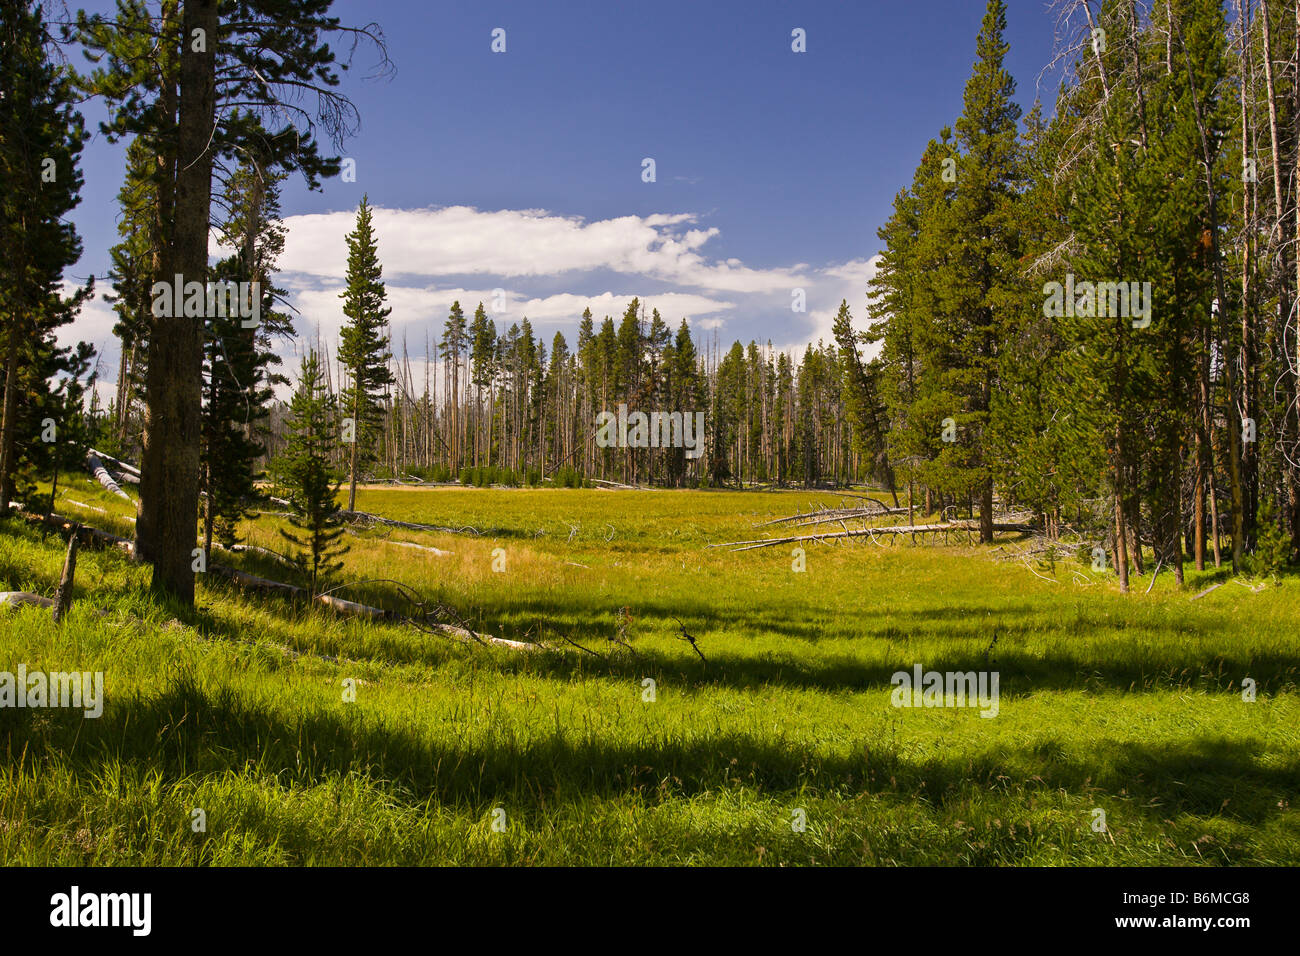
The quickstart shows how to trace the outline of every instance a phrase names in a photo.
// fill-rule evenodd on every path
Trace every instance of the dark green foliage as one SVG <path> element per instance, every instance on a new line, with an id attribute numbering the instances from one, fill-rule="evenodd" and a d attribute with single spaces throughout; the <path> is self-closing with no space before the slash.
<path id="1" fill-rule="evenodd" d="M 1271 576 L 1276 580 L 1290 562 L 1291 550 L 1291 539 L 1289 534 L 1280 524 L 1278 510 L 1274 499 L 1269 495 L 1262 500 L 1258 514 L 1258 542 L 1251 560 L 1251 570 L 1258 574 Z"/>
<path id="2" fill-rule="evenodd" d="M 348 253 L 346 288 L 341 295 L 346 322 L 341 331 L 338 358 L 349 376 L 344 395 L 343 412 L 353 423 L 349 460 L 349 510 L 355 507 L 355 493 L 359 470 L 375 459 L 375 441 L 382 417 L 381 391 L 395 381 L 388 365 L 392 358 L 389 348 L 387 320 L 392 308 L 386 306 L 386 293 L 368 199 L 364 195 L 358 209 L 355 229 L 347 235 Z"/>
<path id="3" fill-rule="evenodd" d="M 91 352 L 89 346 L 58 347 L 56 330 L 72 321 L 81 306 L 93 293 L 93 280 L 67 297 L 62 292 L 64 270 L 79 259 L 82 246 L 68 215 L 79 203 L 82 177 L 77 165 L 86 137 L 70 70 L 52 62 L 43 6 L 20 2 L 0 4 L 0 210 L 0 381 L 4 382 L 0 410 L 0 513 L 18 490 L 19 477 L 52 464 L 51 444 L 61 445 L 78 434 L 72 419 L 79 414 L 80 384 Z M 49 421 L 56 426 L 55 442 L 46 441 Z M 55 378 L 71 378 L 69 385 L 55 386 Z"/>
<path id="4" fill-rule="evenodd" d="M 343 566 L 336 559 L 349 549 L 334 544 L 344 531 L 336 498 L 341 481 L 327 462 L 333 439 L 334 408 L 332 399 L 324 389 L 323 374 L 317 355 L 313 350 L 302 361 L 297 388 L 291 401 L 287 447 L 277 463 L 276 475 L 288 494 L 291 514 L 288 521 L 299 533 L 280 530 L 283 537 L 298 549 L 290 556 L 307 578 L 313 595 L 319 592 L 322 581 Z"/>
<path id="5" fill-rule="evenodd" d="M 253 303 L 252 283 L 259 283 L 258 322 L 242 314 L 208 316 L 205 343 L 205 372 L 203 435 L 203 473 L 205 493 L 205 546 L 209 548 L 213 535 L 227 547 L 236 541 L 235 529 L 257 497 L 255 462 L 265 453 L 264 437 L 274 385 L 288 381 L 272 370 L 280 362 L 274 351 L 274 337 L 293 334 L 289 317 L 275 310 L 283 291 L 273 287 L 276 260 L 283 248 L 284 228 L 279 218 L 278 179 L 246 164 L 233 175 L 225 197 L 230 216 L 225 226 L 225 243 L 238 251 L 213 268 L 213 282 L 249 283 L 250 297 L 240 306 L 246 310 Z"/>

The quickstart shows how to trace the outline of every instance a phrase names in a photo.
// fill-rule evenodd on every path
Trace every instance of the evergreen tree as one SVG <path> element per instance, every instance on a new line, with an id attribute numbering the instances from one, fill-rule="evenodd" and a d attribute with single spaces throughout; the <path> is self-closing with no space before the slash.
<path id="1" fill-rule="evenodd" d="M 953 198 L 935 211 L 947 220 L 943 232 L 949 245 L 944 264 L 935 274 L 937 297 L 947 319 L 952 343 L 949 361 L 940 373 L 946 389 L 958 402 L 949 414 L 962 428 L 959 455 L 952 456 L 949 466 L 956 487 L 972 492 L 979 505 L 980 542 L 993 541 L 993 480 L 989 428 L 1000 351 L 1010 317 L 1023 303 L 1017 265 L 1020 252 L 1015 210 L 1023 177 L 1018 129 L 1020 110 L 1013 100 L 1015 82 L 1004 67 L 1006 17 L 1005 0 L 989 0 L 977 41 L 978 58 L 964 94 L 964 110 L 955 125 L 959 149 Z"/>
<path id="2" fill-rule="evenodd" d="M 311 593 L 316 596 L 323 581 L 343 565 L 336 559 L 349 549 L 333 545 L 343 532 L 337 499 L 340 481 L 328 464 L 334 414 L 333 401 L 325 389 L 321 365 L 314 349 L 302 361 L 297 388 L 290 402 L 287 445 L 274 470 L 287 491 L 291 514 L 288 520 L 298 534 L 281 529 L 281 535 L 297 549 L 290 556 L 308 579 Z"/>
<path id="3" fill-rule="evenodd" d="M 349 486 L 348 511 L 355 510 L 356 488 L 359 468 L 375 460 L 375 442 L 382 416 L 380 397 L 383 388 L 395 382 L 389 366 L 391 359 L 386 323 L 392 309 L 386 306 L 386 291 L 367 197 L 363 196 L 358 209 L 355 229 L 346 236 L 349 249 L 343 310 L 347 320 L 342 329 L 338 357 L 348 376 L 345 398 L 345 413 L 352 423 L 348 471 Z"/>
<path id="4" fill-rule="evenodd" d="M 113 410 L 113 447 L 120 456 L 138 459 L 141 426 L 139 406 L 144 397 L 144 377 L 153 298 L 150 291 L 160 268 L 158 258 L 164 241 L 158 216 L 159 194 L 155 156 L 144 138 L 136 136 L 127 148 L 127 169 L 124 183 L 118 194 L 120 213 L 117 231 L 122 240 L 110 249 L 114 295 L 105 299 L 113 304 L 118 320 L 112 329 L 120 344 L 119 366 Z"/>
<path id="5" fill-rule="evenodd" d="M 461 421 L 462 400 L 460 372 L 467 345 L 467 329 L 466 320 L 459 302 L 454 301 L 444 327 L 444 333 L 440 343 L 445 363 L 450 363 L 447 370 L 450 374 L 450 395 L 452 468 L 458 468 L 464 453 L 461 440 L 467 425 Z"/>
<path id="6" fill-rule="evenodd" d="M 473 462 L 476 467 L 484 463 L 482 456 L 490 454 L 491 440 L 490 416 L 485 435 L 482 421 L 484 388 L 489 390 L 489 403 L 491 403 L 491 391 L 496 375 L 494 363 L 497 337 L 495 323 L 487 315 L 482 302 L 477 305 L 469 331 L 470 345 L 471 381 L 475 388 L 475 410 Z M 453 313 L 458 310 L 458 302 L 453 308 Z M 449 332 L 453 320 L 449 319 Z"/>
<path id="7" fill-rule="evenodd" d="M 283 248 L 285 231 L 279 216 L 278 179 L 247 161 L 227 184 L 225 204 L 230 213 L 223 229 L 225 245 L 237 251 L 214 268 L 214 282 L 247 284 L 249 294 L 233 313 L 211 315 L 207 318 L 203 464 L 205 554 L 210 551 L 214 533 L 226 547 L 235 542 L 235 528 L 257 496 L 255 462 L 267 451 L 262 441 L 275 385 L 287 381 L 271 369 L 280 362 L 273 350 L 273 336 L 293 333 L 288 317 L 275 311 L 276 298 L 284 294 L 272 284 L 276 260 Z M 256 321 L 241 313 L 253 310 L 256 306 Z"/>
<path id="8" fill-rule="evenodd" d="M 888 459 L 887 443 L 888 421 L 879 394 L 875 368 L 862 362 L 857 350 L 858 337 L 853 328 L 847 301 L 842 302 L 833 325 L 833 333 L 838 344 L 842 361 L 845 410 L 853 428 L 852 441 L 853 447 L 867 462 L 872 478 L 893 494 L 897 506 L 893 472 Z"/>
<path id="9" fill-rule="evenodd" d="M 7 514 L 21 465 L 43 455 L 43 421 L 59 405 L 50 387 L 51 376 L 74 371 L 78 361 L 70 349 L 57 347 L 55 330 L 71 321 L 93 289 L 93 281 L 67 298 L 61 292 L 64 270 L 79 259 L 82 245 L 67 215 L 78 205 L 82 178 L 77 165 L 86 138 L 70 71 L 52 63 L 43 6 L 11 1 L 0 6 L 0 182 L 4 182 L 4 198 L 0 205 L 0 372 L 3 376 L 3 397 L 0 401 L 0 514 Z"/>

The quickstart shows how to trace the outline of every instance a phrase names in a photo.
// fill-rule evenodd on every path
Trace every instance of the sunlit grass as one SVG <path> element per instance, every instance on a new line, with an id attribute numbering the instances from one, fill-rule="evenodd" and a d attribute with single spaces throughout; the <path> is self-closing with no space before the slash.
<path id="1" fill-rule="evenodd" d="M 104 670 L 107 702 L 100 720 L 61 710 L 0 710 L 0 859 L 12 863 L 1062 864 L 1295 863 L 1300 860 L 1300 823 L 1290 804 L 1300 786 L 1300 631 L 1293 579 L 1255 594 L 1231 582 L 1195 603 L 1188 599 L 1218 576 L 1192 573 L 1183 592 L 1167 574 L 1123 597 L 1102 574 L 1076 585 L 1062 564 L 1053 583 L 971 546 L 806 545 L 807 572 L 793 572 L 791 545 L 737 554 L 706 545 L 760 535 L 754 524 L 840 496 L 806 493 L 443 490 L 361 492 L 358 508 L 405 520 L 481 530 L 478 536 L 377 529 L 353 535 L 340 582 L 360 582 L 344 596 L 401 609 L 391 578 L 452 606 L 484 633 L 545 643 L 550 650 L 521 652 L 461 644 L 407 628 L 333 617 L 202 580 L 197 611 L 180 619 L 147 596 L 148 573 L 114 552 L 82 552 L 72 619 L 56 628 L 42 609 L 3 612 L 0 670 Z M 1002 675 L 999 716 L 983 720 L 976 709 L 900 709 L 890 706 L 890 674 L 917 664 L 937 671 L 994 668 Z M 59 539 L 10 523 L 0 535 L 0 588 L 52 594 L 63 556 Z M 66 494 L 111 516 L 59 502 L 61 512 L 128 534 L 131 506 L 78 479 Z M 214 559 L 283 580 L 293 575 L 264 557 L 218 553 Z M 275 518 L 262 517 L 245 529 L 250 542 L 278 550 Z M 625 607 L 634 655 L 612 644 Z M 679 622 L 700 642 L 707 664 L 679 637 Z M 396 545 L 401 540 L 455 552 L 445 557 Z M 356 703 L 344 703 L 342 682 L 356 680 Z M 193 832 L 193 809 L 206 811 L 206 832 Z M 1242 701 L 1244 679 L 1255 681 L 1256 702 Z M 1106 811 L 1107 831 L 1092 830 L 1096 809 Z"/>

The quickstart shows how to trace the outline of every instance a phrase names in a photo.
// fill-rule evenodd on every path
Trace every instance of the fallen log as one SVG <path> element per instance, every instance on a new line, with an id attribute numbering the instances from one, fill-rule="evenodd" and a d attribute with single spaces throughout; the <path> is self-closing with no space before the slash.
<path id="1" fill-rule="evenodd" d="M 60 531 L 64 531 L 76 534 L 83 545 L 91 545 L 101 547 L 116 547 L 134 558 L 136 545 L 131 540 L 78 522 L 54 512 L 44 515 L 37 515 L 19 512 L 22 518 L 32 523 L 45 525 Z"/>
<path id="2" fill-rule="evenodd" d="M 455 552 L 409 542 L 393 541 L 386 542 L 391 545 L 420 550 L 432 553 L 436 556 L 441 557 L 454 555 Z"/>
<path id="3" fill-rule="evenodd" d="M 123 491 L 99 459 L 95 455 L 88 453 L 87 458 L 87 464 L 95 478 L 99 481 L 101 485 L 111 492 L 129 501 L 133 500 L 127 493 Z"/>
<path id="4" fill-rule="evenodd" d="M 439 533 L 481 535 L 480 530 L 469 527 L 455 528 L 399 521 L 370 513 L 356 511 L 340 510 L 337 515 L 344 520 L 355 523 L 372 523 L 409 530 Z"/>
<path id="5" fill-rule="evenodd" d="M 796 527 L 812 526 L 817 524 L 874 518 L 908 513 L 908 509 L 904 507 L 896 509 L 889 508 L 873 511 L 869 509 L 839 509 L 823 513 L 815 512 L 769 522 L 757 527 L 763 527 L 776 524 L 786 523 Z"/>
<path id="6" fill-rule="evenodd" d="M 90 511 L 92 511 L 135 524 L 138 518 L 128 515 L 114 515 L 106 509 L 76 500 L 63 495 L 63 501 L 68 504 Z"/>
<path id="7" fill-rule="evenodd" d="M 116 471 L 121 472 L 128 482 L 138 483 L 142 473 L 138 468 L 112 456 L 91 447 L 88 452 L 104 461 L 111 463 Z"/>
<path id="8" fill-rule="evenodd" d="M 745 541 L 726 542 L 708 545 L 707 547 L 730 547 L 737 552 L 795 542 L 828 540 L 852 537 L 887 535 L 907 535 L 941 533 L 956 531 L 979 531 L 979 521 L 967 521 L 953 523 L 874 527 L 827 533 Z M 1029 532 L 1034 530 L 1033 525 L 995 522 L 992 529 L 996 532 Z"/>
<path id="9" fill-rule="evenodd" d="M 24 518 L 33 522 L 51 524 L 63 530 L 68 530 L 82 538 L 83 543 L 93 542 L 101 546 L 116 546 L 134 555 L 134 543 L 124 538 L 92 527 L 76 523 L 53 513 L 47 516 L 24 514 Z M 264 578 L 216 563 L 210 563 L 207 570 L 246 588 L 277 593 L 287 597 L 306 598 L 310 595 L 304 588 Z M 316 595 L 315 601 L 340 613 L 378 620 L 409 621 L 404 616 L 330 595 Z M 448 624 L 437 623 L 430 625 L 422 625 L 459 640 L 472 641 L 519 650 L 537 649 L 537 645 L 495 637 Z M 15 600 L 19 603 L 36 603 L 42 606 L 54 606 L 52 600 L 33 595 L 28 595 L 32 600 Z M 24 592 L 9 592 L 0 595 L 0 605 L 5 596 Z"/>
<path id="10" fill-rule="evenodd" d="M 305 589 L 268 579 L 219 564 L 213 564 L 208 567 L 212 573 L 232 581 L 240 586 L 255 590 L 280 593 L 287 597 L 298 597 L 306 594 Z"/>
<path id="11" fill-rule="evenodd" d="M 272 592 L 303 601 L 309 598 L 309 592 L 304 588 L 264 578 L 217 564 L 210 564 L 209 570 L 236 583 L 246 589 Z M 411 620 L 403 615 L 383 609 L 343 599 L 331 594 L 319 594 L 311 600 L 346 616 L 361 617 L 376 621 L 405 622 Z M 521 650 L 536 649 L 536 645 L 491 636 L 448 624 L 437 623 L 420 625 L 466 642 L 470 641 Z"/>
<path id="12" fill-rule="evenodd" d="M 612 489 L 625 490 L 639 490 L 634 486 L 606 480 L 594 478 L 590 479 L 593 484 L 607 486 Z"/>
<path id="13" fill-rule="evenodd" d="M 54 607 L 56 602 L 52 599 L 28 592 L 0 592 L 0 607 L 40 606 L 50 608 Z"/>
<path id="14" fill-rule="evenodd" d="M 1211 593 L 1221 587 L 1222 587 L 1224 582 L 1220 582 L 1208 587 L 1191 598 L 1190 601 L 1195 601 Z"/>
<path id="15" fill-rule="evenodd" d="M 234 544 L 228 548 L 223 545 L 218 545 L 223 550 L 227 550 L 233 553 L 253 553 L 267 556 L 284 566 L 292 568 L 297 567 L 292 560 L 280 553 L 271 549 L 248 544 Z"/>

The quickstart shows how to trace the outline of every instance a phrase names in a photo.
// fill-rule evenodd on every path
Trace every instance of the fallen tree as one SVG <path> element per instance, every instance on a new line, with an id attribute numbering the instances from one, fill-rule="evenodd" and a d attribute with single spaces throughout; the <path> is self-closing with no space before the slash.
<path id="1" fill-rule="evenodd" d="M 7 607 L 14 608 L 24 606 L 36 606 L 48 608 L 53 608 L 56 602 L 52 599 L 28 592 L 0 592 L 0 607 Z"/>
<path id="2" fill-rule="evenodd" d="M 452 556 L 455 552 L 428 546 L 422 545 L 410 542 L 394 541 L 386 541 L 390 545 L 429 552 L 438 557 Z"/>
<path id="3" fill-rule="evenodd" d="M 336 514 L 342 519 L 351 523 L 366 524 L 376 524 L 408 530 L 455 534 L 464 534 L 479 536 L 483 533 L 479 530 L 468 526 L 457 528 L 400 521 L 369 513 L 357 511 L 341 510 Z"/>
<path id="4" fill-rule="evenodd" d="M 38 515 L 20 512 L 18 516 L 31 523 L 38 524 L 77 536 L 81 544 L 101 548 L 113 547 L 123 551 L 130 556 L 135 557 L 135 543 L 129 539 L 95 528 L 54 512 L 44 515 Z"/>
<path id="5" fill-rule="evenodd" d="M 312 597 L 305 588 L 271 580 L 217 564 L 209 565 L 209 570 L 235 583 L 244 589 L 273 593 L 296 600 L 311 600 L 347 616 L 409 624 L 423 631 L 440 633 L 461 640 L 519 650 L 535 649 L 537 645 L 482 634 L 460 624 L 450 624 L 429 617 L 453 612 L 446 605 L 434 605 L 431 612 L 425 610 L 428 606 L 410 587 L 394 581 L 387 581 L 410 595 L 414 595 L 413 602 L 421 613 L 417 617 L 344 599 L 327 591 Z M 339 586 L 333 590 L 357 586 L 362 583 L 382 583 L 377 580 Z"/>
<path id="6" fill-rule="evenodd" d="M 88 455 L 96 457 L 106 464 L 111 466 L 112 470 L 118 473 L 118 480 L 124 482 L 132 484 L 139 484 L 141 477 L 139 469 L 135 466 L 91 447 L 88 451 Z"/>
<path id="7" fill-rule="evenodd" d="M 791 524 L 797 527 L 808 526 L 825 523 L 883 517 L 891 515 L 908 513 L 909 509 L 905 507 L 893 508 L 880 504 L 878 509 L 856 508 L 824 509 L 763 522 L 755 527 L 766 527 L 781 524 Z"/>
<path id="8" fill-rule="evenodd" d="M 104 488 L 126 500 L 133 501 L 129 495 L 123 491 L 105 467 L 99 458 L 92 453 L 87 454 L 87 464 L 94 476 Z"/>
<path id="9" fill-rule="evenodd" d="M 726 542 L 708 545 L 708 547 L 729 547 L 738 552 L 790 543 L 810 541 L 822 541 L 855 537 L 870 537 L 896 535 L 916 535 L 979 531 L 979 521 L 963 521 L 959 522 L 913 525 L 870 527 L 825 533 L 743 541 Z M 1019 523 L 995 522 L 993 526 L 994 531 L 1024 533 L 1036 530 L 1032 525 Z"/>
<path id="10" fill-rule="evenodd" d="M 429 606 L 409 586 L 396 582 L 390 582 L 414 597 L 413 602 L 421 613 L 419 618 L 343 599 L 328 592 L 312 597 L 305 588 L 264 578 L 216 563 L 209 563 L 208 571 L 233 582 L 245 589 L 277 594 L 287 598 L 318 603 L 338 613 L 348 616 L 410 624 L 420 630 L 439 633 L 461 640 L 506 647 L 517 650 L 535 649 L 538 645 L 482 634 L 460 624 L 451 624 L 430 618 Z M 82 543 L 102 547 L 117 547 L 134 556 L 134 543 L 129 540 L 52 513 L 44 516 L 27 514 L 21 516 L 34 523 L 52 526 L 79 537 Z M 11 603 L 37 603 L 47 607 L 47 599 L 21 592 L 7 592 Z M 433 605 L 432 614 L 455 614 L 447 605 Z M 333 590 L 358 586 L 352 583 Z"/>

